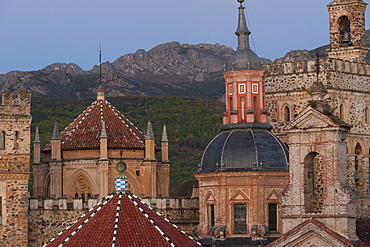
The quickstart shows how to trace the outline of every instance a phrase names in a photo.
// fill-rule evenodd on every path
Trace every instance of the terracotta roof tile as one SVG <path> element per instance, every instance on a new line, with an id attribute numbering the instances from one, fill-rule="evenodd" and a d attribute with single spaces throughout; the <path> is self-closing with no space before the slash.
<path id="1" fill-rule="evenodd" d="M 99 144 L 102 127 L 102 123 L 104 120 L 106 127 L 106 131 L 108 138 L 108 148 L 144 148 L 144 137 L 143 133 L 113 106 L 106 100 L 96 100 L 59 134 L 62 141 L 62 147 L 64 150 L 71 149 L 99 148 Z M 50 150 L 51 146 L 50 142 L 43 150 Z"/>
<path id="2" fill-rule="evenodd" d="M 64 246 L 133 246 L 162 246 L 201 246 L 195 241 L 167 220 L 143 203 L 137 198 L 128 192 L 113 194 L 109 196 L 68 228 L 49 242 L 46 246 L 59 246 L 61 243 Z"/>

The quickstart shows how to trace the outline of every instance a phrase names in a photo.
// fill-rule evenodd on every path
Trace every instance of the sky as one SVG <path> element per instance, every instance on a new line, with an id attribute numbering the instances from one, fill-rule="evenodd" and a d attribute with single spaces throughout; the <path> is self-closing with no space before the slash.
<path id="1" fill-rule="evenodd" d="M 235 49 L 237 42 L 235 32 L 237 25 L 238 9 L 239 3 L 235 0 L 189 0 L 183 1 L 171 0 L 33 0 L 0 0 L 0 75 L 13 70 L 26 71 L 39 70 L 53 63 L 75 63 L 85 70 L 89 70 L 95 65 L 99 63 L 99 46 L 101 42 L 102 60 L 112 62 L 121 56 L 142 49 L 148 50 L 160 44 L 173 41 L 190 44 L 209 43 L 225 44 Z M 312 49 L 329 43 L 329 28 L 327 6 L 332 0 L 312 0 L 308 1 L 298 0 L 245 0 L 245 4 L 249 28 L 252 32 L 251 41 L 251 47 L 258 55 L 272 60 L 284 56 L 286 52 L 295 49 Z"/>

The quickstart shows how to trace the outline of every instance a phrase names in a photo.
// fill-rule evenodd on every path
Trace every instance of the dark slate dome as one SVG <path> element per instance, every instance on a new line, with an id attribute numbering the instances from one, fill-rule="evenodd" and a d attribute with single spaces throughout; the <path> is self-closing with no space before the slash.
<path id="1" fill-rule="evenodd" d="M 260 59 L 249 47 L 244 49 L 239 49 L 235 52 L 229 60 L 228 63 L 228 69 L 242 70 L 261 70 L 262 67 Z"/>
<path id="2" fill-rule="evenodd" d="M 288 171 L 288 150 L 286 146 L 282 141 L 269 131 L 273 126 L 261 123 L 239 123 L 237 124 L 230 124 L 221 126 L 222 132 L 212 140 L 204 151 L 201 163 L 201 169 L 196 173 L 221 172 L 244 171 Z"/>

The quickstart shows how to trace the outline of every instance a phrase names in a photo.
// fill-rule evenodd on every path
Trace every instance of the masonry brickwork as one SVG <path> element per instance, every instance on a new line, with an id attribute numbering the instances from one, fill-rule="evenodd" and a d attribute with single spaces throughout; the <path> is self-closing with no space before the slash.
<path id="1" fill-rule="evenodd" d="M 15 98 L 11 92 L 3 92 L 0 107 L 0 220 L 0 246 L 27 246 L 28 238 L 28 223 L 27 219 L 28 207 L 28 183 L 30 167 L 30 126 L 32 118 L 30 114 L 31 93 L 20 92 Z"/>
<path id="2" fill-rule="evenodd" d="M 285 129 L 284 128 L 287 122 L 292 119 L 304 109 L 309 104 L 316 106 L 312 101 L 312 97 L 310 90 L 316 82 L 321 82 L 327 91 L 324 100 L 330 106 L 327 113 L 337 116 L 352 126 L 348 136 L 346 145 L 347 159 L 347 183 L 357 190 L 357 214 L 362 218 L 370 218 L 368 211 L 370 204 L 369 154 L 370 146 L 370 65 L 364 62 L 349 61 L 331 58 L 321 58 L 317 61 L 316 59 L 291 62 L 279 63 L 264 65 L 269 74 L 266 80 L 266 95 L 267 109 L 270 113 L 270 124 L 274 126 L 273 132 L 289 145 Z M 317 73 L 317 63 L 319 67 L 319 73 Z"/>

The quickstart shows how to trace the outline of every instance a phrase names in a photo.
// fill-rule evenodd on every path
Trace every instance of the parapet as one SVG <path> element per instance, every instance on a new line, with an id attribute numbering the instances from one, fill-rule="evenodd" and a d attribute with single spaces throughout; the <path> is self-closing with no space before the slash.
<path id="1" fill-rule="evenodd" d="M 186 209 L 199 209 L 199 199 L 197 198 L 143 198 L 142 201 L 154 209 L 160 210 L 177 209 L 185 210 Z"/>
<path id="2" fill-rule="evenodd" d="M 11 92 L 2 92 L 1 96 L 0 113 L 1 114 L 25 115 L 30 115 L 31 103 L 31 93 L 29 92 L 19 92 L 16 96 Z"/>
<path id="3" fill-rule="evenodd" d="M 48 210 L 87 210 L 91 208 L 97 204 L 98 203 L 98 199 L 92 198 L 85 201 L 80 198 L 77 198 L 73 199 L 73 203 L 67 203 L 67 199 L 61 198 L 63 199 L 45 199 L 43 200 L 29 198 L 29 209 L 32 210 L 37 210 L 41 209 Z"/>
<path id="4" fill-rule="evenodd" d="M 319 71 L 334 71 L 352 74 L 362 75 L 366 76 L 370 76 L 370 64 L 362 62 L 350 61 L 331 58 L 326 57 L 319 59 Z M 317 62 L 317 59 L 311 59 L 309 60 L 301 60 L 290 62 L 276 63 L 266 64 L 262 65 L 263 69 L 267 71 L 270 76 L 274 76 L 290 74 L 295 73 L 310 73 L 318 71 L 316 66 Z"/>

